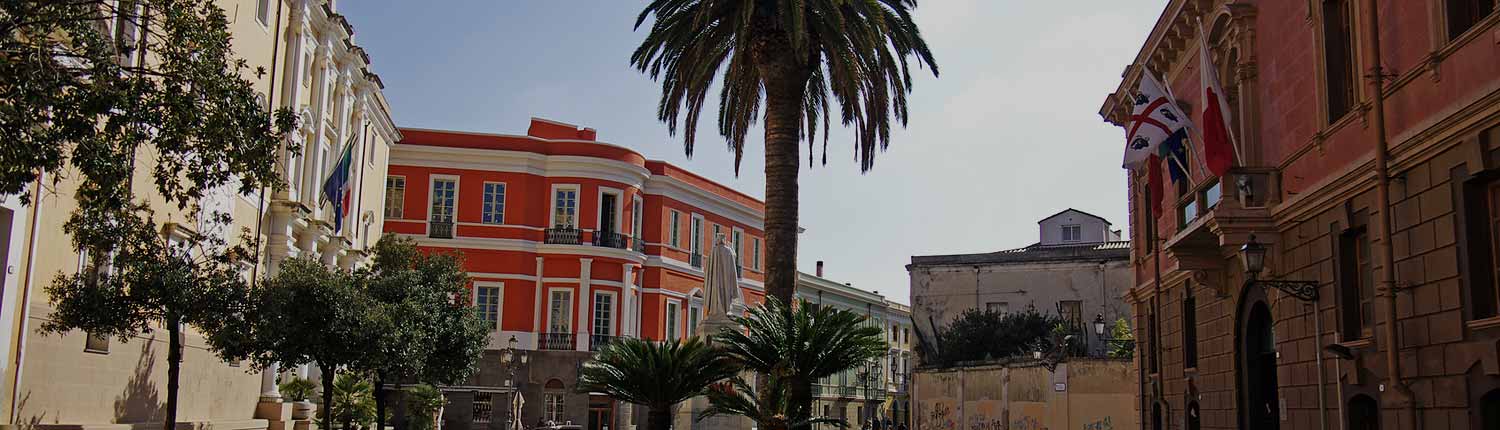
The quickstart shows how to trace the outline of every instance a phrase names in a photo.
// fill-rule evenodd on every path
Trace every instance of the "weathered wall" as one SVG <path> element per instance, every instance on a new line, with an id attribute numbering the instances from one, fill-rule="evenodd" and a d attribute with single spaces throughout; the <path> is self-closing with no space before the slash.
<path id="1" fill-rule="evenodd" d="M 1133 402 L 1136 386 L 1130 362 L 1110 360 L 1082 360 L 1060 364 L 1054 372 L 1034 363 L 1015 364 L 1010 367 L 999 365 L 949 369 L 920 369 L 914 375 L 914 428 L 918 430 L 1036 430 L 1059 429 L 1100 430 L 1138 428 Z"/>

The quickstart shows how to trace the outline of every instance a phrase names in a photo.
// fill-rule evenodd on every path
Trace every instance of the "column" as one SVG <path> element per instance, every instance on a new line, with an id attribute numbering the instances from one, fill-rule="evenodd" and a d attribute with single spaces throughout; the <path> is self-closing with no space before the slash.
<path id="1" fill-rule="evenodd" d="M 575 314 L 577 325 L 574 330 L 577 335 L 576 350 L 581 351 L 588 351 L 591 331 L 591 315 L 588 311 L 592 300 L 591 281 L 592 258 L 580 258 L 579 297 L 575 301 L 577 310 Z"/>
<path id="2" fill-rule="evenodd" d="M 620 336 L 634 336 L 633 327 L 638 316 L 634 311 L 634 300 L 633 296 L 634 292 L 633 288 L 634 268 L 634 264 L 626 264 L 622 266 L 622 284 L 621 302 L 619 305 L 620 313 L 619 317 L 620 325 Z"/>
<path id="3" fill-rule="evenodd" d="M 535 281 L 535 309 L 533 327 L 533 333 L 539 336 L 543 333 L 547 333 L 547 327 L 544 326 L 544 314 L 546 310 L 545 304 L 547 294 L 545 290 L 543 281 L 544 277 L 544 257 L 536 256 Z"/>
<path id="4" fill-rule="evenodd" d="M 325 41 L 320 41 L 315 54 L 313 65 L 312 97 L 310 102 L 311 124 L 305 124 L 312 128 L 311 137 L 303 146 L 303 185 L 302 202 L 312 208 L 315 216 L 321 211 L 318 205 L 318 184 L 322 166 L 326 161 L 320 157 L 320 149 L 326 138 L 323 125 L 325 113 L 327 108 L 329 67 L 331 49 Z"/>
<path id="5" fill-rule="evenodd" d="M 281 86 L 282 92 L 279 106 L 291 109 L 295 115 L 299 109 L 299 100 L 301 89 L 303 60 L 306 20 L 301 7 L 293 7 L 290 22 L 285 34 L 286 48 L 282 78 Z M 280 198 L 296 200 L 300 199 L 299 192 L 301 181 L 301 169 L 296 169 L 294 160 L 298 155 L 284 149 L 281 153 L 283 167 L 288 186 L 282 191 L 278 191 Z M 294 142 L 298 132 L 294 131 L 287 136 L 288 143 Z"/>
<path id="6" fill-rule="evenodd" d="M 278 403 L 283 399 L 279 392 L 279 388 L 276 382 L 277 368 L 279 363 L 273 363 L 271 366 L 261 371 L 261 387 L 260 402 Z"/>

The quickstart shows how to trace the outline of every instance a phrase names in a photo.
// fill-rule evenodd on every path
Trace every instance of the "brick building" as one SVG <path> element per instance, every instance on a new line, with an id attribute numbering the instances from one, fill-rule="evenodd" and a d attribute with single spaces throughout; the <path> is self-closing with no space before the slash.
<path id="1" fill-rule="evenodd" d="M 1225 176 L 1213 177 L 1195 160 L 1188 163 L 1192 179 L 1168 186 L 1161 216 L 1150 216 L 1144 172 L 1131 172 L 1134 286 L 1127 296 L 1135 310 L 1141 374 L 1140 409 L 1143 423 L 1153 429 L 1500 428 L 1500 319 L 1497 315 L 1496 261 L 1500 232 L 1500 35 L 1493 1 L 1437 0 L 1171 0 L 1133 63 L 1126 68 L 1118 90 L 1106 97 L 1099 114 L 1122 127 L 1131 113 L 1127 95 L 1144 73 L 1156 73 L 1189 112 L 1200 112 L 1198 34 L 1203 34 L 1229 97 L 1230 124 L 1243 155 Z M 1312 281 L 1317 295 L 1303 301 L 1280 289 L 1249 286 L 1240 250 L 1252 235 L 1269 249 L 1261 279 Z"/>

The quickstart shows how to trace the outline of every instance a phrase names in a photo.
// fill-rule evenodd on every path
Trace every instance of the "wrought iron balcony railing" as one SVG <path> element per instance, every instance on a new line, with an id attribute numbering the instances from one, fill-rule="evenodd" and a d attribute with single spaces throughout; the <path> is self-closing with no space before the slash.
<path id="1" fill-rule="evenodd" d="M 631 249 L 636 252 L 641 253 L 645 253 L 645 242 L 642 238 L 638 237 L 631 238 Z"/>
<path id="2" fill-rule="evenodd" d="M 590 336 L 589 351 L 597 351 L 606 345 L 618 338 L 617 336 L 595 334 Z"/>
<path id="3" fill-rule="evenodd" d="M 550 228 L 545 230 L 545 243 L 552 244 L 567 244 L 576 245 L 581 243 L 582 230 L 575 228 Z"/>
<path id="4" fill-rule="evenodd" d="M 629 236 L 623 234 L 610 232 L 595 232 L 594 237 L 594 243 L 596 246 L 620 249 L 628 249 L 629 243 Z"/>
<path id="5" fill-rule="evenodd" d="M 571 333 L 542 333 L 539 338 L 538 349 L 545 350 L 576 350 L 576 345 L 575 336 Z"/>
<path id="6" fill-rule="evenodd" d="M 429 227 L 429 237 L 433 238 L 448 239 L 452 239 L 454 236 L 454 223 L 450 221 L 431 221 L 428 223 Z"/>

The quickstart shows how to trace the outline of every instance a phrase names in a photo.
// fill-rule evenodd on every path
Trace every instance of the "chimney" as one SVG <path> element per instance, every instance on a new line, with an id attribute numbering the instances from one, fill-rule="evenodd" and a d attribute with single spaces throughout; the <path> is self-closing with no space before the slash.
<path id="1" fill-rule="evenodd" d="M 820 260 L 816 262 L 816 277 L 823 277 L 824 273 L 824 261 Z"/>

